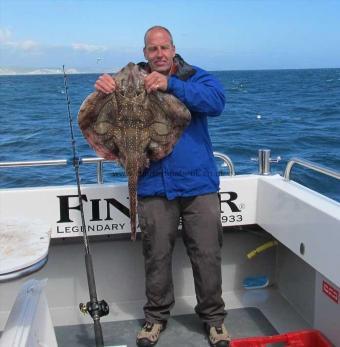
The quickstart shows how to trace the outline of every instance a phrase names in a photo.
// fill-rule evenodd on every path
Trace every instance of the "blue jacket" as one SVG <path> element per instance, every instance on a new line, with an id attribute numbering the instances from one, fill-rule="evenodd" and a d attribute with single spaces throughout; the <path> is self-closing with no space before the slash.
<path id="1" fill-rule="evenodd" d="M 177 73 L 169 78 L 167 91 L 175 96 L 185 104 L 191 113 L 191 121 L 169 155 L 160 161 L 150 163 L 150 167 L 138 178 L 138 196 L 142 197 L 153 196 L 165 196 L 169 200 L 179 197 L 190 197 L 219 191 L 219 177 L 213 153 L 211 141 L 208 131 L 207 116 L 219 116 L 224 109 L 225 99 L 222 85 L 210 74 L 199 68 L 188 65 L 177 55 L 176 57 L 181 64 Z"/>

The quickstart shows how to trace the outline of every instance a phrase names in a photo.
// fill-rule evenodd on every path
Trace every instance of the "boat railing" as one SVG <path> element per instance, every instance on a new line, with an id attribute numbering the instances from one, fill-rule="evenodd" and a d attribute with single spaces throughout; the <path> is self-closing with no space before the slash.
<path id="1" fill-rule="evenodd" d="M 215 151 L 213 153 L 215 157 L 221 159 L 225 163 L 228 168 L 229 172 L 229 176 L 235 176 L 235 170 L 234 165 L 231 159 L 226 155 L 220 152 Z"/>
<path id="2" fill-rule="evenodd" d="M 66 166 L 73 163 L 73 158 L 71 159 L 44 160 L 30 161 L 22 161 L 4 162 L 0 162 L 0 168 L 21 167 L 28 167 L 51 166 Z M 78 159 L 80 164 L 96 164 L 97 166 L 96 172 L 97 178 L 97 184 L 104 184 L 103 174 L 104 168 L 103 164 L 106 162 L 113 162 L 113 160 L 108 160 L 98 157 L 90 157 L 88 158 L 82 158 Z M 218 152 L 214 152 L 214 156 L 223 160 L 229 170 L 229 176 L 235 176 L 235 171 L 234 166 L 230 158 L 226 155 L 222 153 Z"/>
<path id="3" fill-rule="evenodd" d="M 0 162 L 0 168 L 19 167 L 26 167 L 49 166 L 66 166 L 73 163 L 73 158 L 71 159 L 64 159 L 50 160 L 28 161 L 22 161 L 4 162 Z M 102 184 L 103 182 L 103 162 L 114 162 L 111 160 L 106 160 L 102 158 L 98 157 L 91 157 L 89 158 L 83 158 L 79 159 L 79 164 L 97 164 L 97 183 Z"/>
<path id="4" fill-rule="evenodd" d="M 297 164 L 304 167 L 312 170 L 326 175 L 337 179 L 340 179 L 340 172 L 338 172 L 318 164 L 305 160 L 297 158 L 292 158 L 292 159 L 288 161 L 284 174 L 284 177 L 285 181 L 289 181 L 290 177 L 291 171 L 294 165 Z"/>

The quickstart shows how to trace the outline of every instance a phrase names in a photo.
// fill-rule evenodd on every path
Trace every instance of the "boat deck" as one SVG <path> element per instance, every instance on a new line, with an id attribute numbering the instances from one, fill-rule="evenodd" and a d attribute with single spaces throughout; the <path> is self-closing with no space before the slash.
<path id="1" fill-rule="evenodd" d="M 308 324 L 279 293 L 275 288 L 262 288 L 264 289 L 244 290 L 236 292 L 223 293 L 224 298 L 230 308 L 225 320 L 227 328 L 233 338 L 257 336 L 267 336 L 290 331 L 311 328 Z M 188 311 L 190 307 L 195 302 L 195 297 L 187 297 L 186 305 L 174 309 L 174 315 L 170 318 L 166 329 L 162 334 L 157 346 L 162 347 L 173 346 L 194 347 L 204 347 L 209 346 L 202 324 L 197 315 L 193 314 L 175 314 L 184 310 Z M 136 335 L 144 321 L 142 319 L 108 322 L 103 322 L 102 326 L 105 346 L 129 347 L 136 346 Z M 68 346 L 94 346 L 94 335 L 93 324 L 55 327 L 55 331 L 59 347 Z M 249 306 L 245 307 L 237 307 L 245 304 Z"/>

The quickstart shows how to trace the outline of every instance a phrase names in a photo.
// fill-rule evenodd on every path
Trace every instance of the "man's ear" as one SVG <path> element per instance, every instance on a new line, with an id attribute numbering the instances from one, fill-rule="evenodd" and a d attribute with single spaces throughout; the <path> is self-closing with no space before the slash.
<path id="1" fill-rule="evenodd" d="M 143 51 L 143 53 L 146 60 L 147 60 L 146 52 L 146 48 L 144 46 Z"/>

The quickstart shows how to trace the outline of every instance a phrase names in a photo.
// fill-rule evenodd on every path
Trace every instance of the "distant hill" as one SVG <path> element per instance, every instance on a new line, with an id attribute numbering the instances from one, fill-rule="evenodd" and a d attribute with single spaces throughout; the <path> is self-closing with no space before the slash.
<path id="1" fill-rule="evenodd" d="M 0 67 L 0 76 L 3 75 L 39 75 L 58 74 L 62 74 L 62 68 L 6 68 Z M 74 68 L 67 68 L 66 71 L 67 74 L 77 74 L 96 73 L 100 74 L 105 72 L 108 73 L 112 73 L 113 71 L 117 71 L 118 69 L 107 68 L 97 69 L 90 68 L 88 69 L 81 70 Z"/>
<path id="2" fill-rule="evenodd" d="M 0 68 L 0 75 L 35 75 L 56 74 L 62 74 L 62 69 L 60 68 L 40 68 L 36 69 L 30 68 Z M 72 68 L 66 69 L 67 74 L 72 74 L 83 73 L 78 71 L 79 70 Z"/>

